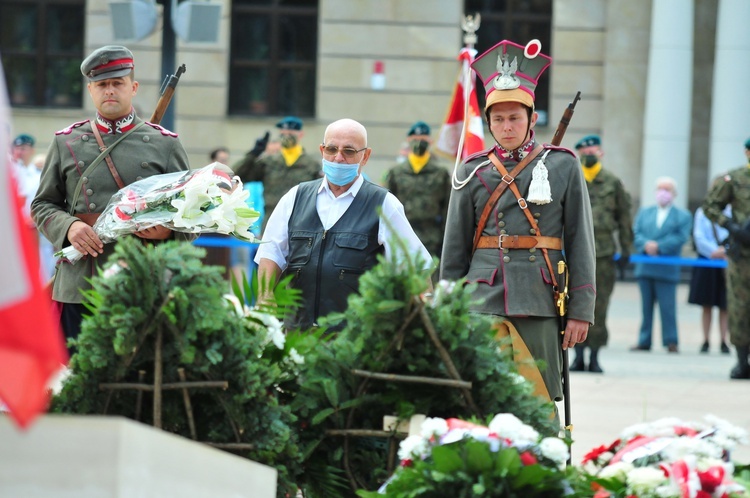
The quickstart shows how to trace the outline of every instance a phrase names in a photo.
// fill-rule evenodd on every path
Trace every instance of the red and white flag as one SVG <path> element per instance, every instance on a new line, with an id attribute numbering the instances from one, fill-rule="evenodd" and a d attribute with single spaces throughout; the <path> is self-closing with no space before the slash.
<path id="1" fill-rule="evenodd" d="M 10 124 L 5 80 L 0 64 L 0 235 L 0 327 L 0 402 L 19 426 L 27 427 L 35 417 L 46 410 L 50 394 L 47 386 L 51 378 L 69 358 L 59 326 L 53 317 L 51 300 L 44 289 L 40 277 L 38 249 L 33 229 L 23 220 L 22 206 L 11 171 L 11 165 L 8 147 L 10 143 Z"/>
<path id="2" fill-rule="evenodd" d="M 477 100 L 475 80 L 475 71 L 470 67 L 478 51 L 468 48 L 463 48 L 457 58 L 461 63 L 461 68 L 444 124 L 441 126 L 435 147 L 438 153 L 463 159 L 472 154 L 484 150 L 484 127 Z"/>

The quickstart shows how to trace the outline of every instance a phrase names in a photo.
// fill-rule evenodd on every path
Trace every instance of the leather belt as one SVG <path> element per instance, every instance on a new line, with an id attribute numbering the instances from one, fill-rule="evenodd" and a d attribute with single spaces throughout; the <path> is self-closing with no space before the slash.
<path id="1" fill-rule="evenodd" d="M 484 236 L 480 237 L 477 248 L 482 249 L 492 248 L 495 249 L 527 249 L 536 248 L 541 249 L 562 250 L 562 242 L 561 238 L 544 236 L 507 235 L 503 234 L 498 236 Z"/>
<path id="2" fill-rule="evenodd" d="M 96 221 L 99 217 L 101 213 L 77 213 L 73 215 L 90 226 L 93 226 Z"/>

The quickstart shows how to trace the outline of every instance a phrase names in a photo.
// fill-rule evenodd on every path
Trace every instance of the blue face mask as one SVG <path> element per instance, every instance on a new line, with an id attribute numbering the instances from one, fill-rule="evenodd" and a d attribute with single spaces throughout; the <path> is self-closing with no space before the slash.
<path id="1" fill-rule="evenodd" d="M 344 186 L 354 181 L 358 177 L 359 163 L 351 164 L 337 163 L 322 159 L 322 170 L 328 180 L 333 184 L 339 186 Z"/>

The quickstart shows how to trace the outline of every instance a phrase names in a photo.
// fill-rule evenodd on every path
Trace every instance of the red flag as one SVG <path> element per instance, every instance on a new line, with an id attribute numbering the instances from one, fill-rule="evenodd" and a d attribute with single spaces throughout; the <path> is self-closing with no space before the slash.
<path id="1" fill-rule="evenodd" d="M 476 50 L 464 47 L 457 58 L 462 64 L 445 121 L 440 130 L 436 144 L 437 151 L 450 156 L 464 158 L 484 149 L 484 126 L 480 113 L 476 94 L 475 73 L 470 66 L 476 55 Z"/>
<path id="2" fill-rule="evenodd" d="M 47 385 L 51 378 L 68 359 L 67 351 L 58 325 L 53 318 L 51 301 L 44 289 L 40 278 L 38 250 L 33 232 L 23 220 L 22 205 L 10 172 L 11 168 L 7 147 L 10 143 L 10 127 L 5 80 L 0 65 L 0 235 L 0 333 L 0 400 L 18 425 L 25 428 L 42 412 L 46 410 L 49 397 Z"/>

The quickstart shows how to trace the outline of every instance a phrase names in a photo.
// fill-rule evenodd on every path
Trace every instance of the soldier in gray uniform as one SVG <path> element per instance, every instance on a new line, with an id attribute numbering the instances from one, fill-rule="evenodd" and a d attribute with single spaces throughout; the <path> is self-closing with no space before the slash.
<path id="1" fill-rule="evenodd" d="M 291 188 L 303 182 L 313 180 L 321 177 L 320 160 L 306 153 L 300 142 L 303 135 L 303 123 L 298 117 L 288 116 L 279 121 L 275 126 L 279 129 L 281 149 L 278 153 L 263 155 L 270 137 L 268 132 L 256 141 L 254 148 L 242 159 L 231 167 L 243 182 L 259 181 L 263 183 L 264 210 L 266 217 L 263 224 L 264 229 L 269 217 L 283 195 Z"/>
<path id="2" fill-rule="evenodd" d="M 591 326 L 587 340 L 575 347 L 576 356 L 570 367 L 572 371 L 588 371 L 596 373 L 602 373 L 598 355 L 599 349 L 608 343 L 608 331 L 606 324 L 607 312 L 616 277 L 616 265 L 623 269 L 628 263 L 633 241 L 631 206 L 631 199 L 622 182 L 617 176 L 602 167 L 601 160 L 603 153 L 601 149 L 601 138 L 597 135 L 584 136 L 575 146 L 583 169 L 592 209 L 596 254 L 596 283 L 595 324 Z M 590 349 L 589 364 L 585 364 L 584 353 L 585 347 Z M 620 258 L 615 262 L 613 257 L 617 252 L 619 244 Z M 617 245 L 615 241 L 615 232 L 617 236 Z"/>
<path id="3" fill-rule="evenodd" d="M 729 256 L 727 268 L 727 308 L 728 312 L 730 341 L 736 348 L 738 363 L 729 374 L 731 379 L 750 379 L 750 366 L 747 359 L 750 353 L 750 272 L 750 138 L 745 143 L 745 153 L 749 163 L 733 170 L 724 176 L 723 181 L 716 182 L 703 203 L 703 211 L 708 219 L 726 228 L 730 234 L 730 248 L 727 252 Z M 732 208 L 732 217 L 728 218 L 723 212 L 724 207 L 729 204 Z"/>
<path id="4" fill-rule="evenodd" d="M 106 46 L 96 50 L 83 61 L 80 72 L 88 79 L 88 90 L 97 111 L 94 118 L 77 122 L 57 132 L 49 148 L 37 193 L 31 205 L 32 216 L 39 230 L 58 250 L 71 245 L 86 256 L 75 264 L 58 262 L 51 298 L 62 306 L 61 325 L 66 337 L 75 338 L 78 334 L 84 310 L 82 292 L 91 288 L 86 279 L 96 275 L 98 267 L 104 263 L 113 251 L 113 244 L 104 245 L 91 227 L 111 198 L 121 187 L 146 177 L 189 169 L 187 155 L 176 134 L 157 125 L 144 121 L 136 115 L 132 102 L 140 84 L 134 79 L 134 59 L 131 51 L 121 46 Z M 164 226 L 157 226 L 134 234 L 142 239 L 156 241 L 171 238 L 189 240 L 193 235 L 173 232 Z M 95 161 L 100 154 L 97 135 L 110 150 L 111 166 L 103 160 Z"/>
<path id="5" fill-rule="evenodd" d="M 500 335 L 512 339 L 512 350 L 521 374 L 534 383 L 536 393 L 548 399 L 561 400 L 563 396 L 561 377 L 563 350 L 583 342 L 594 319 L 595 285 L 595 258 L 591 208 L 584 178 L 574 153 L 570 150 L 536 143 L 533 129 L 539 117 L 534 110 L 534 90 L 539 77 L 552 60 L 541 52 L 537 41 L 531 41 L 526 47 L 504 40 L 477 58 L 472 65 L 482 79 L 486 94 L 485 114 L 495 145 L 466 159 L 456 172 L 448 211 L 441 263 L 441 278 L 452 280 L 463 279 L 476 285 L 474 312 L 503 317 L 498 323 Z M 566 327 L 562 335 L 556 306 L 555 291 L 565 288 L 565 275 L 558 275 L 558 263 L 567 261 L 569 298 Z M 497 202 L 486 207 L 492 194 L 500 184 L 507 186 Z M 544 360 L 546 367 L 540 372 L 528 359 Z"/>
<path id="6" fill-rule="evenodd" d="M 407 135 L 410 151 L 404 164 L 398 164 L 387 173 L 385 186 L 403 203 L 406 215 L 418 236 L 433 257 L 440 257 L 446 215 L 451 188 L 449 172 L 439 164 L 435 157 L 429 153 L 430 139 L 430 127 L 420 120 L 412 126 Z"/>

